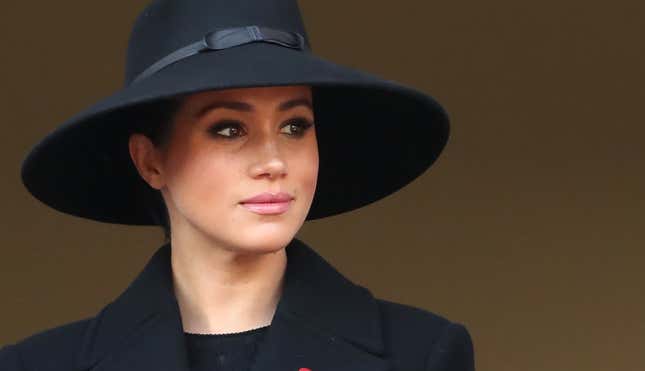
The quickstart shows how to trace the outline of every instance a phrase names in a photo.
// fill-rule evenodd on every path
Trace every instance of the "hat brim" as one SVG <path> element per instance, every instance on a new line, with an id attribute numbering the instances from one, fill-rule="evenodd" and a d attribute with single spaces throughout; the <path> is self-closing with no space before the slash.
<path id="1" fill-rule="evenodd" d="M 56 128 L 31 149 L 22 163 L 21 178 L 28 191 L 41 202 L 64 213 L 103 222 L 133 225 L 157 225 L 147 212 L 140 191 L 156 192 L 142 180 L 131 161 L 127 149 L 127 136 L 130 129 L 128 115 L 139 104 L 163 98 L 209 90 L 248 87 L 291 85 L 311 85 L 314 90 L 314 111 L 319 150 L 319 172 L 316 192 L 307 220 L 317 219 L 357 209 L 395 192 L 419 176 L 434 163 L 445 146 L 449 136 L 449 118 L 442 106 L 432 97 L 413 88 L 326 60 L 313 54 L 265 43 L 252 43 L 223 50 L 198 54 L 171 65 L 144 80 L 124 88 L 93 105 Z"/>

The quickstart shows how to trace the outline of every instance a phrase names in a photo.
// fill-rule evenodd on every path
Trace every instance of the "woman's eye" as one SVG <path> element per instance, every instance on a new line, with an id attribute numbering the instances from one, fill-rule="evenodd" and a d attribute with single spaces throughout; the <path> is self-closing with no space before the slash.
<path id="1" fill-rule="evenodd" d="M 295 119 L 288 122 L 283 128 L 283 130 L 286 129 L 286 133 L 295 137 L 299 137 L 303 136 L 307 129 L 308 129 L 314 124 L 308 120 L 303 118 L 298 118 L 300 119 Z"/>
<path id="2" fill-rule="evenodd" d="M 214 135 L 227 138 L 233 138 L 239 136 L 243 131 L 241 127 L 238 123 L 227 121 L 213 126 L 210 130 Z"/>
<path id="3" fill-rule="evenodd" d="M 226 120 L 212 126 L 209 130 L 214 136 L 229 139 L 233 139 L 245 134 L 242 126 L 239 122 Z M 302 137 L 306 131 L 308 129 L 314 124 L 307 119 L 303 118 L 299 118 L 288 121 L 282 128 L 281 132 L 294 137 Z"/>

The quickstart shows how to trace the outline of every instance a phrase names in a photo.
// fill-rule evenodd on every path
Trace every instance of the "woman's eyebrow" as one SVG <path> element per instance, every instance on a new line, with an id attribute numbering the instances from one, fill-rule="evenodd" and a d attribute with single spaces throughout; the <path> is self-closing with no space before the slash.
<path id="1" fill-rule="evenodd" d="M 254 107 L 246 102 L 236 101 L 216 101 L 208 104 L 199 110 L 195 116 L 197 119 L 208 112 L 220 108 L 226 108 L 246 112 L 254 112 Z M 299 106 L 303 106 L 307 107 L 313 111 L 313 107 L 311 101 L 307 98 L 302 97 L 302 98 L 291 99 L 281 103 L 278 107 L 278 111 L 284 111 Z"/>

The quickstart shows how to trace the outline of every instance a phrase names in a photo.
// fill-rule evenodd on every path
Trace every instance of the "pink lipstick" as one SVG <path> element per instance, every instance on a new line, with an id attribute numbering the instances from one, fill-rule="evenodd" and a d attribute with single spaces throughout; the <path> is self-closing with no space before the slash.
<path id="1" fill-rule="evenodd" d="M 283 213 L 289 209 L 293 196 L 287 193 L 281 192 L 274 194 L 265 192 L 244 200 L 240 202 L 241 205 L 253 212 L 260 214 L 279 214 Z"/>

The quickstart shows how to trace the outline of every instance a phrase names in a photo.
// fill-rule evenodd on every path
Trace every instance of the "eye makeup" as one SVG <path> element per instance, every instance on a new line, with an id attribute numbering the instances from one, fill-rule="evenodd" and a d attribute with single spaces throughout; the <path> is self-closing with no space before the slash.
<path id="1" fill-rule="evenodd" d="M 243 135 L 246 133 L 245 126 L 241 121 L 232 119 L 222 119 L 208 127 L 208 131 L 213 137 L 218 138 L 231 140 Z M 295 133 L 289 129 L 289 133 L 284 133 L 295 138 L 303 137 L 307 130 L 309 130 L 314 124 L 312 121 L 304 117 L 296 117 L 286 121 L 284 125 L 280 128 L 298 128 Z M 227 134 L 220 134 L 224 132 Z"/>

